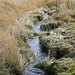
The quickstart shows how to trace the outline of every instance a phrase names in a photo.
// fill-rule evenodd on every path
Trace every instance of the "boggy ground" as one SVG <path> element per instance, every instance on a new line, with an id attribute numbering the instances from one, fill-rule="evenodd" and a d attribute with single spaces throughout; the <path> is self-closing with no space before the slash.
<path id="1" fill-rule="evenodd" d="M 41 27 L 42 32 L 38 35 L 40 35 L 40 43 L 43 49 L 43 51 L 47 53 L 48 55 L 48 60 L 47 58 L 46 62 L 41 63 L 35 66 L 41 69 L 45 72 L 45 75 L 75 75 L 75 16 L 74 18 L 75 14 L 75 10 L 73 9 L 68 9 L 65 5 L 65 9 L 61 9 L 64 10 L 63 12 L 60 10 L 54 13 L 49 13 L 49 10 L 48 12 L 50 16 L 48 20 L 44 20 Z M 52 62 L 51 59 L 54 59 Z"/>

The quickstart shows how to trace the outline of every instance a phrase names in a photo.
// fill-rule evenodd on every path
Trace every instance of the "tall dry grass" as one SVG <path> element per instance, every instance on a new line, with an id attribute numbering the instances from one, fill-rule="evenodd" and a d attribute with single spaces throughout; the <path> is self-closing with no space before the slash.
<path id="1" fill-rule="evenodd" d="M 37 8 L 45 5 L 45 4 L 49 5 L 53 5 L 56 4 L 56 0 L 0 0 L 0 59 L 4 59 L 1 61 L 0 62 L 0 66 L 1 68 L 0 69 L 5 68 L 4 63 L 5 65 L 5 61 L 3 60 L 8 59 L 15 61 L 18 61 L 18 53 L 17 55 L 18 51 L 17 39 L 14 37 L 19 34 L 16 33 L 20 30 L 16 28 L 17 29 L 14 29 L 13 33 L 11 33 L 15 35 L 10 36 L 11 31 L 10 33 L 10 27 L 14 27 L 13 28 L 15 27 L 12 25 L 16 25 L 14 23 L 16 19 L 17 19 L 21 16 L 27 11 L 36 9 Z M 61 0 L 61 3 L 63 2 L 64 4 L 66 0 Z M 9 31 L 9 33 L 7 32 L 5 31 Z M 59 2 L 60 4 L 60 1 L 58 1 Z"/>
<path id="2" fill-rule="evenodd" d="M 6 33 L 5 32 L 0 32 L 0 59 L 3 59 L 0 61 L 0 70 L 5 69 L 5 68 L 3 68 L 5 66 L 6 67 L 5 63 L 7 63 L 6 60 L 13 61 L 13 62 L 18 62 L 18 54 L 17 53 L 18 53 L 18 47 L 17 47 L 17 42 L 13 36 L 9 37 L 9 35 Z M 3 63 L 4 63 L 4 64 Z M 3 64 L 3 65 L 2 65 Z"/>
<path id="3" fill-rule="evenodd" d="M 0 0 L 0 74 L 1 72 L 1 71 L 5 69 L 10 67 L 10 66 L 12 62 L 12 66 L 14 61 L 15 62 L 14 66 L 16 64 L 17 66 L 17 63 L 21 61 L 19 57 L 18 50 L 19 49 L 18 45 L 17 41 L 18 43 L 18 38 L 20 37 L 16 38 L 16 36 L 20 36 L 19 33 L 20 35 L 20 31 L 22 31 L 21 27 L 20 30 L 16 28 L 19 27 L 14 24 L 15 20 L 19 18 L 21 16 L 27 11 L 31 10 L 36 9 L 36 8 L 41 6 L 45 4 L 44 3 L 43 0 L 32 0 L 30 3 L 30 0 Z M 16 29 L 11 29 L 11 28 L 15 28 Z M 9 67 L 7 66 L 9 63 Z M 14 27 L 15 26 L 17 27 Z"/>
<path id="4" fill-rule="evenodd" d="M 32 0 L 30 3 L 30 0 L 11 0 L 13 1 L 9 0 L 0 0 L 0 17 L 1 15 L 0 20 L 0 28 L 4 28 L 5 26 L 5 28 L 11 24 L 14 24 L 12 23 L 16 20 L 15 19 L 21 16 L 27 11 L 35 9 L 40 6 L 44 5 L 44 1 L 42 0 Z"/>
<path id="5" fill-rule="evenodd" d="M 43 6 L 46 4 L 50 6 L 55 4 L 58 3 L 66 3 L 64 2 L 68 0 L 31 0 L 33 1 L 27 0 L 0 0 L 0 17 L 1 15 L 0 20 L 0 28 L 5 28 L 11 24 L 14 24 L 12 23 L 16 20 L 15 19 L 21 16 L 27 11 L 35 9 L 38 7 Z"/>

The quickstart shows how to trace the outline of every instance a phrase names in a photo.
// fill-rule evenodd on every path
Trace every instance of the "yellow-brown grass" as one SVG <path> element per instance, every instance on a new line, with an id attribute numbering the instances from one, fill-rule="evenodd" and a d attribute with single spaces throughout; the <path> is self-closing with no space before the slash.
<path id="1" fill-rule="evenodd" d="M 9 0 L 0 0 L 0 28 L 3 28 L 8 26 L 14 22 L 16 18 L 17 18 L 27 11 L 30 10 L 35 9 L 35 8 L 43 5 L 44 4 L 43 0 L 39 1 L 41 0 L 32 0 L 30 3 L 30 0 L 11 0 L 13 1 Z"/>
<path id="2" fill-rule="evenodd" d="M 11 57 L 15 59 L 14 55 L 15 57 L 17 54 L 17 50 L 18 50 L 16 46 L 17 46 L 17 42 L 14 38 L 14 37 L 11 36 L 10 38 L 9 35 L 3 32 L 1 33 L 0 34 L 1 34 L 0 37 L 0 46 L 2 46 L 0 49 L 0 53 L 4 53 L 4 56 L 8 57 L 9 56 L 13 56 Z M 15 41 L 16 41 L 16 42 L 15 43 Z M 13 52 L 12 53 L 12 51 L 13 51 Z"/>
<path id="3" fill-rule="evenodd" d="M 5 32 L 0 32 L 0 59 L 1 61 L 0 61 L 0 70 L 5 68 L 3 68 L 5 65 L 4 64 L 8 62 L 5 62 L 6 60 L 13 61 L 13 62 L 18 62 L 18 55 L 17 55 L 18 52 L 17 52 L 18 51 L 18 48 L 17 48 L 17 42 L 14 37 L 11 36 L 10 38 L 9 35 L 6 33 Z M 2 60 L 1 60 L 2 59 Z"/>
<path id="4" fill-rule="evenodd" d="M 46 1 L 48 5 L 49 3 L 49 5 L 52 4 L 56 3 L 56 0 L 46 0 L 48 1 L 44 0 L 0 0 L 0 59 L 2 56 L 2 60 L 4 57 L 4 59 L 8 59 L 8 58 L 14 61 L 18 61 L 18 56 L 17 52 L 18 54 L 18 49 L 17 40 L 15 39 L 15 35 L 10 36 L 10 34 L 4 31 L 7 31 L 8 27 L 10 27 L 16 24 L 14 24 L 14 23 L 16 19 L 23 15 L 26 11 L 32 10 L 44 5 L 45 5 Z M 17 30 L 20 30 L 18 29 L 13 33 L 17 34 Z M 0 67 L 2 63 L 0 60 Z M 63 2 L 67 0 L 62 0 Z M 2 66 L 3 68 L 3 65 Z"/>
<path id="5" fill-rule="evenodd" d="M 27 11 L 35 9 L 38 7 L 45 5 L 45 3 L 49 4 L 49 5 L 57 3 L 56 2 L 56 0 L 32 0 L 33 1 L 27 0 L 0 0 L 0 28 L 3 28 L 8 26 L 14 22 L 16 18 L 17 18 Z M 62 3 L 66 1 L 67 0 L 57 0 L 60 4 L 60 1 Z"/>
<path id="6" fill-rule="evenodd" d="M 19 61 L 18 51 L 18 47 L 17 40 L 15 36 L 16 33 L 17 35 L 16 36 L 18 36 L 17 31 L 18 32 L 17 30 L 12 33 L 13 34 L 15 35 L 10 35 L 10 30 L 11 32 L 10 26 L 12 28 L 16 19 L 17 19 L 21 16 L 27 11 L 31 10 L 36 9 L 36 8 L 41 6 L 45 4 L 44 3 L 43 0 L 32 0 L 30 3 L 30 0 L 0 0 L 0 71 L 6 68 L 6 67 L 5 63 L 9 63 L 10 64 L 9 62 L 6 62 L 6 60 L 13 61 L 11 62 L 16 62 L 16 64 L 18 60 Z M 10 28 L 9 29 L 9 30 L 6 29 Z M 6 32 L 7 31 L 9 32 Z"/>

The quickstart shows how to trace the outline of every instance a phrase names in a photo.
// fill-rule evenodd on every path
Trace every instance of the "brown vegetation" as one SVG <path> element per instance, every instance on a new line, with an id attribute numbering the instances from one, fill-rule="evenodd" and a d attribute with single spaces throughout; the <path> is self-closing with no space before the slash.
<path id="1" fill-rule="evenodd" d="M 46 4 L 48 6 L 55 5 L 56 7 L 56 2 L 57 4 L 56 0 L 30 0 L 32 1 L 28 0 L 0 0 L 0 61 L 1 59 L 0 64 L 0 69 L 1 71 L 5 69 L 6 68 L 8 68 L 6 64 L 7 63 L 9 63 L 6 61 L 10 60 L 10 62 L 12 62 L 19 63 L 17 62 L 21 61 L 19 57 L 18 59 L 19 55 L 18 50 L 20 47 L 20 50 L 22 46 L 23 48 L 25 44 L 25 46 L 26 50 L 29 55 L 29 51 L 27 51 L 27 50 L 31 50 L 30 49 L 26 43 L 26 40 L 29 34 L 26 29 L 28 29 L 28 28 L 24 26 L 23 25 L 21 29 L 21 26 L 22 24 L 19 25 L 15 23 L 16 19 L 18 22 L 20 17 L 21 18 L 22 15 L 27 11 L 35 9 Z M 62 16 L 63 18 L 63 14 L 65 16 L 62 11 L 62 14 L 60 11 L 59 15 L 55 14 L 54 17 L 60 17 Z M 58 0 L 57 0 L 59 3 L 60 4 L 62 3 L 62 7 L 63 7 L 66 0 L 61 0 L 62 2 L 61 2 Z M 70 17 L 68 15 L 67 14 L 66 18 Z M 24 27 L 26 31 L 21 30 L 23 29 Z M 19 48 L 19 44 L 20 44 L 20 46 Z M 18 42 L 20 41 L 20 43 L 19 43 Z M 33 54 L 32 52 L 31 55 Z M 73 7 L 72 5 L 71 7 Z"/>
<path id="2" fill-rule="evenodd" d="M 42 1 L 34 0 L 30 2 L 30 0 L 0 0 L 0 75 L 1 75 L 5 74 L 3 75 L 10 73 L 10 69 L 13 73 L 13 69 L 15 73 L 15 70 L 19 71 L 20 70 L 19 64 L 20 62 L 20 67 L 21 65 L 22 69 L 24 64 L 26 65 L 31 59 L 32 57 L 33 59 L 33 54 L 34 53 L 30 52 L 30 48 L 29 47 L 26 43 L 26 36 L 28 37 L 26 34 L 27 32 L 23 34 L 22 33 L 23 30 L 22 29 L 24 27 L 23 25 L 21 29 L 21 26 L 23 24 L 19 23 L 15 23 L 16 19 L 18 21 L 19 19 L 17 18 L 19 18 L 27 11 L 35 9 L 37 7 L 42 6 L 43 2 L 43 0 Z M 22 51 L 27 54 L 26 56 L 19 52 L 19 50 L 22 50 L 21 53 Z M 25 63 L 22 61 L 22 55 L 24 59 L 25 57 L 24 61 L 26 61 Z M 21 41 L 20 46 L 18 42 L 20 41 L 20 43 Z M 16 66 L 19 67 L 19 68 L 16 68 Z M 26 27 L 25 27 L 26 29 L 28 28 Z M 29 35 L 29 32 L 28 33 Z"/>

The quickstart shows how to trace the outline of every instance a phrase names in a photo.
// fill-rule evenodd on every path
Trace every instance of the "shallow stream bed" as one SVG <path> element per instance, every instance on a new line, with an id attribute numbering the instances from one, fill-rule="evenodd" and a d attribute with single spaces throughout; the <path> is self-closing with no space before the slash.
<path id="1" fill-rule="evenodd" d="M 28 44 L 36 53 L 37 54 L 34 60 L 32 60 L 26 68 L 24 72 L 23 71 L 23 75 L 44 75 L 44 72 L 41 70 L 37 68 L 34 68 L 35 65 L 45 60 L 47 56 L 44 52 L 43 54 L 41 47 L 39 43 L 39 36 L 35 36 L 35 37 L 32 38 L 34 39 L 29 39 L 27 42 Z M 41 32 L 40 27 L 42 23 L 42 21 L 38 21 L 34 26 L 33 28 L 34 32 L 40 33 Z M 44 19 L 48 19 L 48 17 L 47 12 L 44 16 Z"/>

